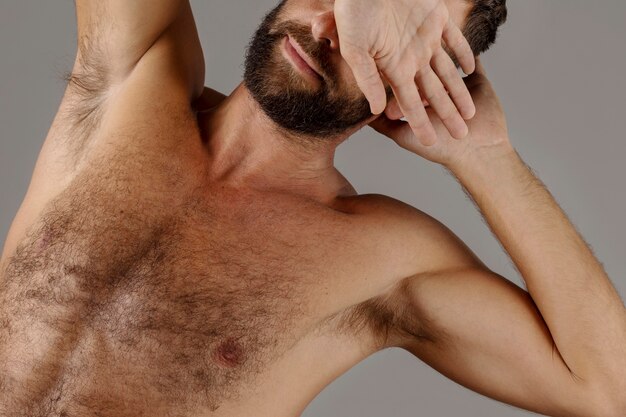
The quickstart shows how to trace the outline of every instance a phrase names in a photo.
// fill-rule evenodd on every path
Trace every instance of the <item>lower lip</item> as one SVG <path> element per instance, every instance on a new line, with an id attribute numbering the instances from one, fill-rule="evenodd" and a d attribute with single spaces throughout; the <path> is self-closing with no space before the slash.
<path id="1" fill-rule="evenodd" d="M 285 36 L 283 44 L 283 49 L 288 57 L 295 67 L 299 69 L 301 73 L 303 73 L 317 80 L 320 80 L 320 76 L 315 72 L 297 52 L 292 45 L 288 36 Z"/>

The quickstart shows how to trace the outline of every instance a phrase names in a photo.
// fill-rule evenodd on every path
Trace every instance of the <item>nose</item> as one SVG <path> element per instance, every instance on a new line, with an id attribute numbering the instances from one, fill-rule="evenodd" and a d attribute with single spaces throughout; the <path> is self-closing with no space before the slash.
<path id="1" fill-rule="evenodd" d="M 331 49 L 339 49 L 339 40 L 338 38 L 336 24 L 333 11 L 332 10 L 320 14 L 314 17 L 312 23 L 312 33 L 315 39 L 319 42 L 327 42 Z"/>

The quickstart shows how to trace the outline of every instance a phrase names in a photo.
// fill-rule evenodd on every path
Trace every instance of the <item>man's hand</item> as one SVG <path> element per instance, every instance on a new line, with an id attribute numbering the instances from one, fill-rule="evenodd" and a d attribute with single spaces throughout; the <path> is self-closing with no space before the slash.
<path id="1" fill-rule="evenodd" d="M 499 100 L 486 75 L 480 60 L 476 58 L 476 69 L 475 73 L 466 78 L 466 83 L 476 106 L 476 116 L 468 122 L 469 134 L 462 140 L 456 139 L 449 134 L 443 122 L 433 109 L 428 108 L 427 113 L 438 137 L 436 145 L 426 146 L 420 144 L 408 123 L 400 120 L 391 120 L 385 113 L 369 124 L 375 130 L 392 139 L 400 146 L 429 160 L 443 165 L 449 168 L 462 163 L 473 155 L 486 152 L 511 152 L 512 146 L 509 141 L 506 120 Z"/>
<path id="2" fill-rule="evenodd" d="M 425 146 L 436 143 L 437 137 L 422 103 L 423 99 L 427 99 L 453 137 L 464 138 L 468 130 L 464 119 L 471 119 L 475 112 L 474 104 L 452 60 L 443 48 L 442 41 L 454 52 L 466 74 L 473 73 L 475 64 L 472 50 L 460 30 L 450 18 L 448 10 L 443 0 L 336 0 L 334 9 L 341 53 L 353 72 L 358 85 L 368 99 L 373 114 L 381 114 L 386 106 L 386 96 L 382 76 L 387 80 L 401 109 L 414 133 Z"/>

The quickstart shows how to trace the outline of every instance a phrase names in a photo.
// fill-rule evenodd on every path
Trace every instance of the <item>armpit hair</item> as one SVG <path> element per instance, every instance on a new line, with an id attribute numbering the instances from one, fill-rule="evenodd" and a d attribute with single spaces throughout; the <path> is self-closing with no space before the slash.
<path id="1" fill-rule="evenodd" d="M 79 38 L 76 62 L 72 71 L 66 73 L 63 77 L 67 84 L 66 96 L 59 112 L 66 130 L 64 137 L 76 158 L 81 153 L 89 139 L 97 129 L 102 119 L 103 109 L 107 91 L 111 84 L 111 75 L 107 65 L 107 55 L 104 44 L 96 30 L 93 34 L 84 35 Z"/>
<path id="2" fill-rule="evenodd" d="M 402 287 L 401 283 L 396 290 L 388 294 L 384 294 L 356 305 L 341 314 L 338 328 L 344 331 L 359 333 L 367 332 L 371 337 L 374 344 L 377 348 L 391 347 L 408 338 L 423 340 L 430 340 L 425 330 L 424 323 L 415 316 L 414 312 L 408 310 L 407 304 L 402 298 Z"/>

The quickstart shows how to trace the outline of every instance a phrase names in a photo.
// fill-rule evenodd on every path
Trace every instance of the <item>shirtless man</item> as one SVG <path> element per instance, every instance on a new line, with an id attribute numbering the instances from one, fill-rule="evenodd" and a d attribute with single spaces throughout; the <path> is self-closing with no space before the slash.
<path id="1" fill-rule="evenodd" d="M 327 384 L 370 355 L 388 347 L 401 347 L 460 384 L 495 399 L 546 415 L 616 417 L 626 415 L 626 315 L 622 301 L 595 257 L 547 191 L 516 154 L 509 141 L 504 116 L 481 66 L 466 80 L 473 102 L 449 70 L 450 64 L 437 49 L 443 39 L 464 66 L 470 66 L 454 27 L 471 27 L 469 20 L 478 9 L 463 0 L 371 0 L 287 0 L 265 19 L 248 52 L 245 81 L 226 98 L 204 87 L 204 60 L 187 0 L 77 0 L 79 49 L 68 87 L 39 159 L 29 191 L 6 240 L 0 268 L 0 416 L 221 416 L 296 417 Z M 528 293 L 487 268 L 447 227 L 415 208 L 383 195 L 359 195 L 333 165 L 334 150 L 343 141 L 367 123 L 411 152 L 450 169 L 470 194 L 523 275 Z M 421 56 L 433 65 L 414 67 L 408 40 L 431 39 Z M 491 17 L 485 23 L 502 22 L 504 12 L 495 0 L 477 1 Z M 353 40 L 362 39 L 373 60 L 364 59 Z M 420 88 L 412 92 L 402 74 Z M 420 107 L 422 91 L 429 108 Z M 393 35 L 418 32 L 416 38 Z M 486 45 L 471 44 L 477 54 Z"/>

